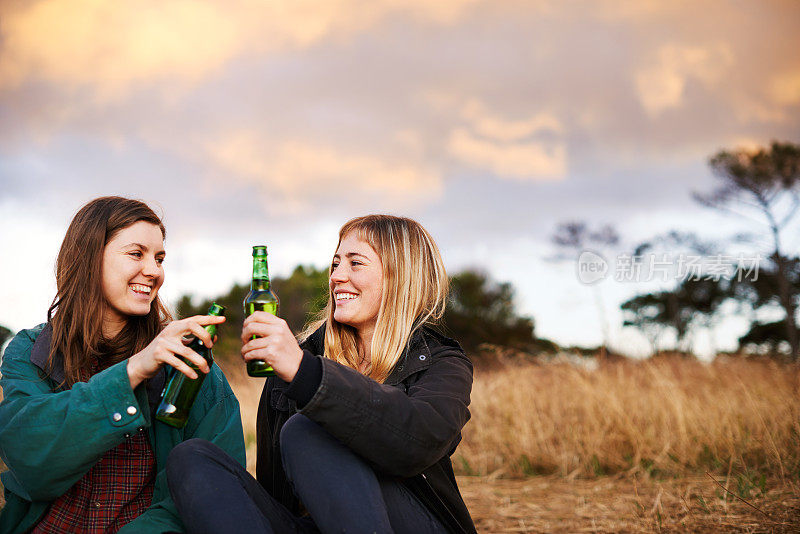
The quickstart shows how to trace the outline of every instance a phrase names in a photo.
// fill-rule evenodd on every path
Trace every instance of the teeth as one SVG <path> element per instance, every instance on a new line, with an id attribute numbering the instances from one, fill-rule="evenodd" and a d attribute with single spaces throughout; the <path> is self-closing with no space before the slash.
<path id="1" fill-rule="evenodd" d="M 148 286 L 140 284 L 130 284 L 130 286 L 134 291 L 148 294 L 151 292 L 151 288 Z"/>
<path id="2" fill-rule="evenodd" d="M 349 300 L 357 298 L 357 294 L 347 293 L 340 293 L 336 295 L 336 300 Z"/>

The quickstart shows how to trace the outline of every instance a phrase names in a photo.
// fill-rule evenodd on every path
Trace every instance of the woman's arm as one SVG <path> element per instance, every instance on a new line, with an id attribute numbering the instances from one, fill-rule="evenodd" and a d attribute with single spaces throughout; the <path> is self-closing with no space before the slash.
<path id="1" fill-rule="evenodd" d="M 461 430 L 470 417 L 468 408 L 472 382 L 472 368 L 468 360 L 455 351 L 445 350 L 433 356 L 431 365 L 419 374 L 419 379 L 410 386 L 407 392 L 402 388 L 379 383 L 347 367 L 323 358 L 323 373 L 319 388 L 311 399 L 300 411 L 320 425 L 357 453 L 369 461 L 380 471 L 392 475 L 406 477 L 414 476 L 450 453 L 457 445 Z"/>
<path id="2" fill-rule="evenodd" d="M 79 382 L 67 391 L 52 393 L 49 381 L 41 377 L 39 369 L 30 362 L 30 352 L 38 331 L 28 330 L 20 333 L 8 345 L 2 361 L 0 384 L 3 390 L 3 399 L 0 403 L 0 456 L 9 468 L 9 475 L 4 479 L 10 490 L 28 500 L 52 500 L 64 493 L 98 461 L 104 453 L 123 441 L 130 434 L 147 425 L 143 410 L 149 409 L 145 398 L 141 403 L 131 388 L 125 361 L 121 362 L 95 375 L 86 382 Z"/>

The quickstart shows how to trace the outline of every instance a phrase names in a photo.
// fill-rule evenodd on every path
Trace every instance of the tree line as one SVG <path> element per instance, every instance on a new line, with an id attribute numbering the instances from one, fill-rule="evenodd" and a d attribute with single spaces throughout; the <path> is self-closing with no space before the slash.
<path id="1" fill-rule="evenodd" d="M 692 335 L 703 329 L 710 330 L 730 313 L 747 318 L 750 328 L 738 340 L 738 354 L 762 354 L 795 362 L 800 358 L 800 338 L 798 334 L 797 309 L 800 302 L 800 260 L 797 250 L 786 245 L 787 238 L 798 237 L 796 225 L 800 206 L 800 145 L 784 142 L 772 142 L 770 146 L 753 149 L 722 150 L 711 157 L 709 163 L 717 182 L 709 192 L 692 192 L 692 197 L 701 205 L 733 218 L 747 230 L 723 239 L 708 240 L 692 232 L 668 231 L 634 246 L 628 257 L 634 259 L 668 250 L 673 257 L 679 252 L 695 258 L 727 258 L 731 268 L 724 273 L 712 272 L 713 262 L 707 261 L 700 270 L 684 272 L 670 289 L 642 293 L 622 303 L 623 326 L 636 328 L 650 341 L 654 354 L 659 352 L 668 333 L 675 340 L 671 350 L 690 352 Z M 619 236 L 612 226 L 593 231 L 584 221 L 560 223 L 551 239 L 559 250 L 609 249 L 619 242 Z"/>
<path id="2" fill-rule="evenodd" d="M 499 345 L 530 353 L 558 350 L 558 346 L 551 341 L 536 337 L 534 319 L 518 312 L 515 302 L 515 292 L 511 283 L 495 281 L 485 273 L 477 270 L 465 270 L 450 277 L 450 291 L 444 316 L 434 327 L 444 334 L 458 340 L 471 355 L 480 358 L 480 345 L 485 344 Z M 328 295 L 328 269 L 300 265 L 287 277 L 273 277 L 270 283 L 280 299 L 280 314 L 295 334 L 299 334 L 315 317 L 324 306 Z M 191 295 L 183 295 L 177 304 L 176 312 L 179 318 L 204 313 L 213 301 L 225 306 L 227 321 L 220 329 L 219 353 L 238 353 L 240 344 L 238 331 L 244 319 L 243 301 L 250 288 L 245 284 L 234 284 L 229 293 L 195 303 Z"/>

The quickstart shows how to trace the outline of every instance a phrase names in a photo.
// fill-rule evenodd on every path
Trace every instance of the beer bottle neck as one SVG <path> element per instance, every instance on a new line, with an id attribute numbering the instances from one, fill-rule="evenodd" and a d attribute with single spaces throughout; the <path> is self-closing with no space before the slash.
<path id="1" fill-rule="evenodd" d="M 204 327 L 204 328 L 212 338 L 216 335 L 217 330 L 217 326 L 216 324 L 212 324 Z"/>
<path id="2" fill-rule="evenodd" d="M 262 279 L 258 279 L 254 278 L 251 282 L 251 290 L 256 291 L 264 291 L 269 290 L 270 286 L 270 282 L 268 278 Z"/>
<path id="3" fill-rule="evenodd" d="M 253 257 L 253 269 L 251 286 L 251 290 L 255 290 L 260 291 L 269 289 L 270 284 L 267 259 L 266 257 Z"/>

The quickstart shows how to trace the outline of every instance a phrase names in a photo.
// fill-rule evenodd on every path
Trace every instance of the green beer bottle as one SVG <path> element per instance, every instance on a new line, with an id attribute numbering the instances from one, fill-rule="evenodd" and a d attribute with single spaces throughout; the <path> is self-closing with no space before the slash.
<path id="1" fill-rule="evenodd" d="M 277 296 L 270 288 L 267 258 L 267 248 L 264 244 L 259 246 L 253 246 L 253 266 L 251 288 L 243 303 L 245 318 L 257 311 L 264 311 L 277 316 L 279 308 L 279 300 Z M 247 371 L 249 376 L 256 377 L 274 376 L 275 372 L 267 362 L 256 360 L 247 361 Z"/>
<path id="2" fill-rule="evenodd" d="M 192 379 L 181 372 L 173 370 L 167 381 L 161 396 L 161 400 L 156 413 L 156 419 L 176 428 L 182 428 L 186 424 L 190 410 L 200 389 L 206 374 L 199 370 L 195 364 L 184 358 L 180 358 L 197 373 L 198 378 Z M 188 346 L 194 351 L 205 358 L 210 368 L 213 363 L 213 356 L 211 348 L 206 347 L 200 339 L 195 337 Z M 209 308 L 207 315 L 224 316 L 225 307 L 214 303 Z M 216 323 L 204 327 L 211 337 L 215 336 L 217 328 Z"/>

